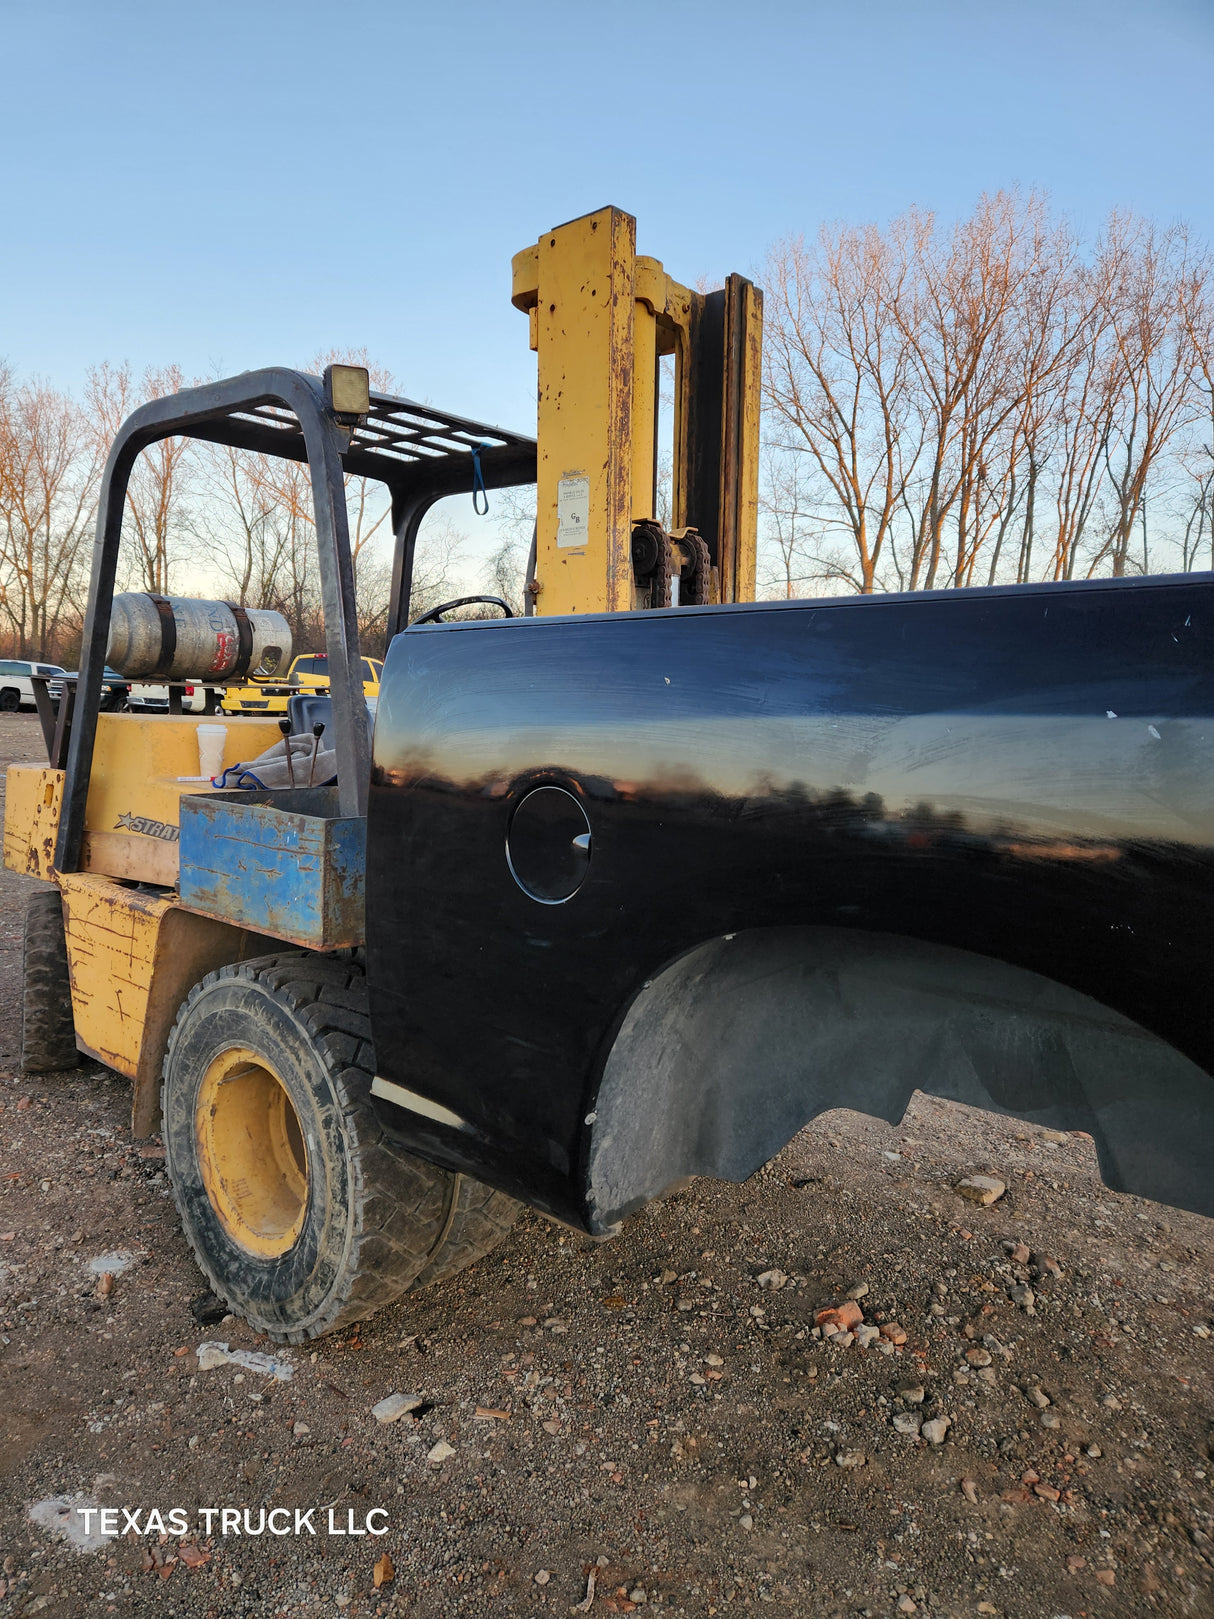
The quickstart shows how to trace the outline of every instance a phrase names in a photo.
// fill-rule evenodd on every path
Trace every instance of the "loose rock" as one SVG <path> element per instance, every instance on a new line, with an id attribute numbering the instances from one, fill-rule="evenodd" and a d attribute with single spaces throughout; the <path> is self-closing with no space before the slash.
<path id="1" fill-rule="evenodd" d="M 1004 1195 L 1006 1186 L 1004 1182 L 995 1177 L 980 1174 L 966 1177 L 955 1184 L 954 1190 L 966 1199 L 984 1207 L 991 1205 Z"/>
<path id="2" fill-rule="evenodd" d="M 393 1423 L 407 1413 L 416 1409 L 423 1404 L 422 1397 L 394 1392 L 380 1401 L 371 1408 L 371 1415 L 381 1424 Z"/>
<path id="3" fill-rule="evenodd" d="M 923 1423 L 921 1430 L 922 1435 L 933 1447 L 943 1444 L 953 1420 L 945 1414 Z"/>
<path id="4" fill-rule="evenodd" d="M 826 1307 L 817 1311 L 814 1318 L 815 1324 L 825 1332 L 827 1328 L 836 1331 L 850 1330 L 862 1323 L 863 1315 L 858 1303 L 849 1300 L 840 1305 Z"/>

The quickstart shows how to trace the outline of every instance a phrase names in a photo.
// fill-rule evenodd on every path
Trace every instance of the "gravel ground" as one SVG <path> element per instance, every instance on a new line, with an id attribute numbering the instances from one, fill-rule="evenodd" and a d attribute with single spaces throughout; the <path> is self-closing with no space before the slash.
<path id="1" fill-rule="evenodd" d="M 745 1186 L 698 1182 L 646 1210 L 613 1242 L 598 1245 L 528 1214 L 502 1246 L 459 1278 L 319 1344 L 283 1352 L 233 1320 L 202 1326 L 190 1310 L 203 1287 L 176 1221 L 157 1144 L 131 1140 L 127 1082 L 91 1064 L 69 1075 L 18 1076 L 21 905 L 27 881 L 0 877 L 0 1613 L 121 1615 L 722 1613 L 763 1605 L 787 1615 L 1207 1616 L 1214 1612 L 1214 1354 L 1210 1292 L 1214 1222 L 1106 1191 L 1086 1137 L 1061 1136 L 918 1096 L 898 1129 L 842 1111 L 823 1116 Z M 76 1549 L 62 1535 L 88 1506 L 128 1510 L 138 1529 Z M 0 762 L 39 754 L 34 720 L 0 716 Z M 311 1510 L 316 1534 L 247 1534 L 273 1508 Z M 814 1317 L 852 1293 L 857 1331 L 823 1337 Z M 953 1190 L 972 1173 L 995 1175 L 1007 1190 L 986 1208 Z M 394 1392 L 421 1402 L 393 1423 L 377 1423 L 370 1407 Z M 241 1365 L 202 1345 L 271 1356 Z M 250 1513 L 226 1534 L 216 1508 Z M 148 1517 L 182 1511 L 187 1533 Z"/>

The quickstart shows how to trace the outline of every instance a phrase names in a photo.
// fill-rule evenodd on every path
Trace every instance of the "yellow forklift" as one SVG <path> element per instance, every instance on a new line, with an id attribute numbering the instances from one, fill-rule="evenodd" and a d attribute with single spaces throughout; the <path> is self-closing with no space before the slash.
<path id="1" fill-rule="evenodd" d="M 513 260 L 513 303 L 528 315 L 539 371 L 537 440 L 371 390 L 364 369 L 333 365 L 319 378 L 279 367 L 253 371 L 142 405 L 117 433 L 103 476 L 80 672 L 54 710 L 44 689 L 38 701 L 49 761 L 9 767 L 4 832 L 5 866 L 40 881 L 26 912 L 23 1065 L 38 1072 L 72 1067 L 82 1052 L 133 1081 L 133 1133 L 164 1132 L 168 1171 L 186 1232 L 209 1285 L 253 1326 L 296 1342 L 356 1320 L 406 1290 L 451 1273 L 496 1243 L 518 1212 L 518 1200 L 419 1138 L 406 1147 L 378 1083 L 364 954 L 366 822 L 373 739 L 365 704 L 343 476 L 378 478 L 389 493 L 395 539 L 387 643 L 406 630 L 418 527 L 435 501 L 458 492 L 536 484 L 538 517 L 526 588 L 529 616 L 613 613 L 748 600 L 754 591 L 761 296 L 742 276 L 706 296 L 672 281 L 658 261 L 636 255 L 634 219 L 610 207 L 550 231 Z M 330 691 L 292 695 L 286 717 L 183 714 L 180 694 L 187 681 L 234 687 L 288 652 L 252 608 L 157 598 L 121 605 L 151 627 L 138 653 L 115 646 L 115 585 L 127 484 L 139 453 L 160 439 L 179 435 L 307 464 L 313 495 Z M 169 710 L 151 715 L 100 711 L 106 659 L 124 674 L 169 685 Z M 660 364 L 663 355 L 674 355 L 672 525 L 656 521 Z M 289 780 L 268 785 L 251 766 L 277 749 Z M 439 1127 L 445 1110 L 420 1098 L 413 1107 Z"/>

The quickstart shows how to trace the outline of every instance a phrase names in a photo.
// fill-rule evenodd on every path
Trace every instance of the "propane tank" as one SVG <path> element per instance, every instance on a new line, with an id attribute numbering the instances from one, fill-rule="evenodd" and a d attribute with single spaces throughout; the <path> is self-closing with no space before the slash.
<path id="1" fill-rule="evenodd" d="M 106 663 L 125 678 L 162 680 L 243 678 L 252 669 L 270 674 L 289 665 L 292 635 L 284 616 L 272 610 L 245 608 L 230 602 L 176 598 L 134 592 L 116 595 L 113 600 Z"/>

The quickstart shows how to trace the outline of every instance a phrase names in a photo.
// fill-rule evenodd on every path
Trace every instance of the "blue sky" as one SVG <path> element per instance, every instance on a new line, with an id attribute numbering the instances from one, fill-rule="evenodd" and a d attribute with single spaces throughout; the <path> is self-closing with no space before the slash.
<path id="1" fill-rule="evenodd" d="M 0 161 L 7 225 L 0 263 L 0 352 L 19 370 L 77 389 L 90 362 L 180 363 L 189 375 L 304 359 L 329 346 L 365 346 L 395 373 L 402 393 L 529 431 L 535 379 L 525 320 L 509 306 L 509 257 L 553 224 L 613 201 L 639 216 L 639 244 L 682 280 L 758 268 L 771 240 L 833 218 L 884 219 L 913 203 L 951 215 L 969 210 L 983 189 L 1038 186 L 1091 229 L 1113 204 L 1190 222 L 1205 238 L 1214 237 L 1208 97 L 1214 66 L 1214 9 L 1209 0 L 841 3 L 481 3 L 319 5 L 310 0 L 208 0 L 208 4 L 0 0 L 0 50 L 6 99 Z"/>

